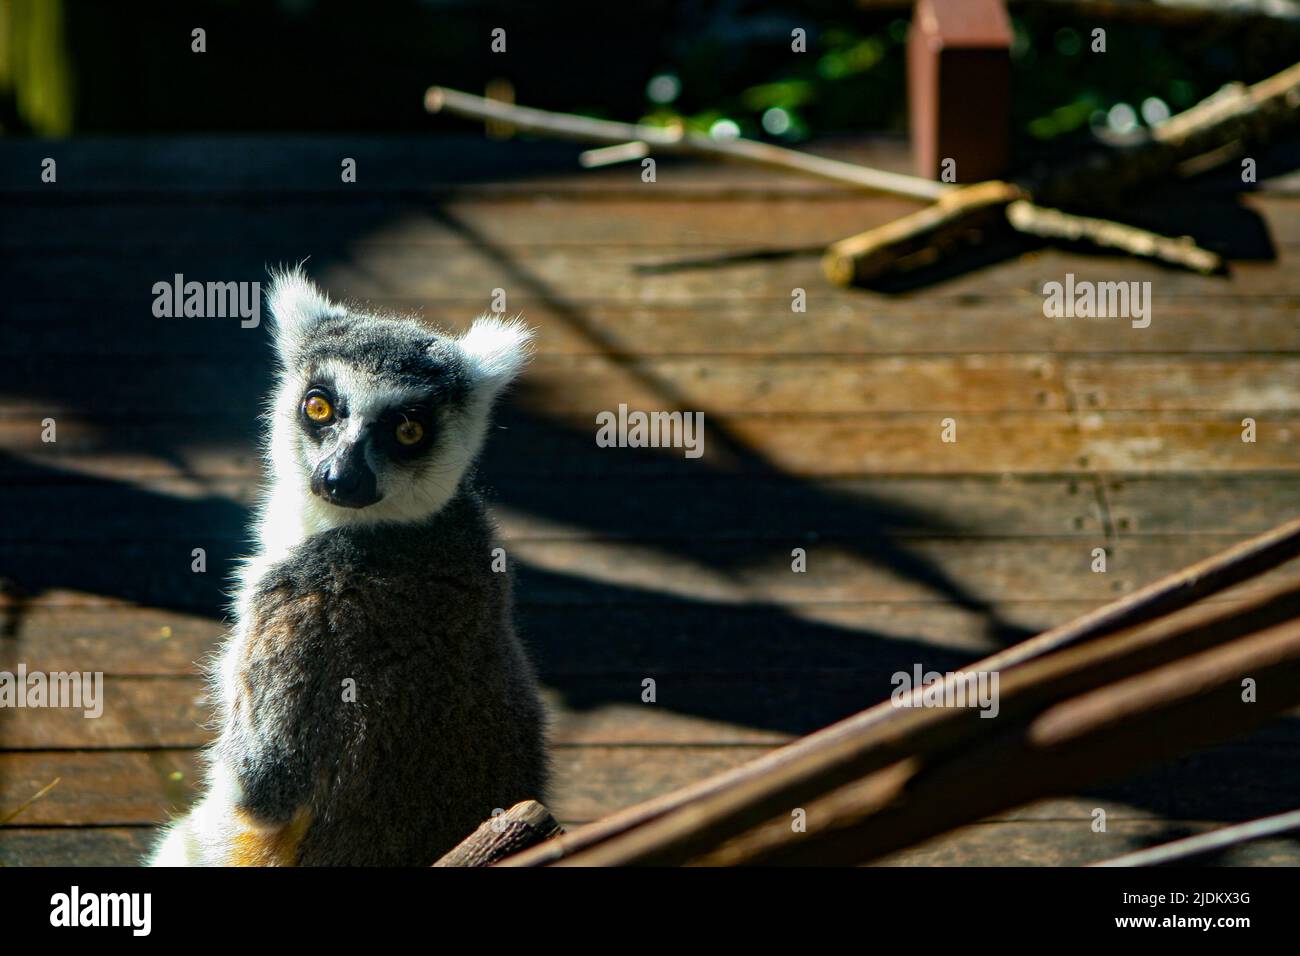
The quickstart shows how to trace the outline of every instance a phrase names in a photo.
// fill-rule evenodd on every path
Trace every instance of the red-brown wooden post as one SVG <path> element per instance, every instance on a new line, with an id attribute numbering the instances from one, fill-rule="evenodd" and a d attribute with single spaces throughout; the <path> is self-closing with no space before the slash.
<path id="1" fill-rule="evenodd" d="M 946 159 L 955 163 L 953 182 L 976 182 L 1004 175 L 1009 157 L 1010 65 L 1011 24 L 1001 0 L 917 0 L 910 32 L 908 52 L 909 109 L 914 163 L 918 175 L 940 180 Z"/>

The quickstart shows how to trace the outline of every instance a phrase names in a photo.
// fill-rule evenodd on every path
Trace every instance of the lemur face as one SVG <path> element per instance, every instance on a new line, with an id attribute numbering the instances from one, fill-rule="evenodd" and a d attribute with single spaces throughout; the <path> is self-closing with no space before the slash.
<path id="1" fill-rule="evenodd" d="M 463 439 L 457 432 L 471 394 L 464 362 L 448 347 L 431 336 L 407 337 L 405 328 L 355 327 L 351 317 L 322 319 L 313 340 L 302 346 L 301 395 L 298 404 L 298 453 L 312 494 L 337 507 L 362 508 L 378 503 L 386 496 L 418 495 L 425 483 L 437 481 L 445 444 Z"/>
<path id="2" fill-rule="evenodd" d="M 272 410 L 271 462 L 276 482 L 296 482 L 324 511 L 319 525 L 352 520 L 410 520 L 437 511 L 450 497 L 482 443 L 492 401 L 527 359 L 530 332 L 520 323 L 480 318 L 461 339 L 440 335 L 415 320 L 362 313 L 330 302 L 298 271 L 276 277 L 268 294 L 282 370 Z"/>

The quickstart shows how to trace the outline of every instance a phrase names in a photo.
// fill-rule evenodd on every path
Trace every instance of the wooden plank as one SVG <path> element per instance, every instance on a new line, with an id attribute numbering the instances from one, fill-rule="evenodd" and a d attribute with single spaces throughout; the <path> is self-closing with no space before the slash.
<path id="1" fill-rule="evenodd" d="M 1172 824 L 1151 820 L 1127 820 L 1112 823 L 1106 833 L 1082 837 L 1077 824 L 1052 821 L 977 824 L 881 860 L 876 866 L 1076 866 L 1096 862 L 1172 839 L 1217 828 L 1218 823 L 1182 821 Z M 0 866 L 136 866 L 154 844 L 154 827 L 55 828 L 0 828 Z M 1255 842 L 1235 849 L 1215 860 L 1216 864 L 1230 866 L 1300 866 L 1300 854 L 1293 840 L 1278 839 Z"/>
<path id="2" fill-rule="evenodd" d="M 1081 536 L 1091 539 L 1106 533 L 1104 502 L 1113 532 L 1126 537 L 1159 534 L 1246 534 L 1268 530 L 1293 515 L 1300 500 L 1293 476 L 1247 473 L 1228 475 L 1089 478 L 956 476 L 952 477 L 838 478 L 810 481 L 724 475 L 662 476 L 638 482 L 638 509 L 628 509 L 625 488 L 601 478 L 504 478 L 493 482 L 488 495 L 504 541 L 536 539 L 718 539 L 781 540 L 829 536 L 883 538 Z M 253 479 L 216 479 L 209 483 L 173 478 L 145 479 L 129 487 L 72 476 L 59 482 L 44 476 L 5 484 L 10 514 L 5 536 L 7 543 L 38 542 L 99 543 L 137 541 L 218 542 L 235 552 L 244 547 L 259 484 Z M 79 515 L 77 522 L 51 522 L 50 515 L 62 512 Z"/>
<path id="3" fill-rule="evenodd" d="M 127 825 L 155 825 L 165 821 L 169 813 L 183 810 L 195 796 L 199 782 L 196 752 L 188 750 L 54 751 L 0 753 L 0 807 L 16 807 L 57 777 L 62 781 L 44 797 L 27 808 L 10 826 Z"/>
<path id="4" fill-rule="evenodd" d="M 507 247 L 628 244 L 640 246 L 775 248 L 820 247 L 862 229 L 905 215 L 919 207 L 914 201 L 889 196 L 781 198 L 766 199 L 697 197 L 689 200 L 595 199 L 576 194 L 562 198 L 523 196 L 481 200 L 414 201 L 367 194 L 357 201 L 344 196 L 331 200 L 293 196 L 238 202 L 195 199 L 177 202 L 92 200 L 51 203 L 35 198 L 10 205 L 0 229 L 0 251 L 92 252 L 107 242 L 134 252 L 226 248 L 233 244 L 299 241 L 308 236 L 316 243 L 345 243 L 356 248 L 407 247 L 459 248 L 478 242 Z"/>
<path id="5" fill-rule="evenodd" d="M 708 695 L 745 693 L 766 697 L 765 706 L 772 712 L 798 695 L 797 685 L 785 696 L 766 686 L 763 677 L 744 680 L 682 681 L 663 675 L 665 705 L 642 704 L 640 679 L 585 678 L 579 686 L 585 702 L 579 708 L 566 705 L 563 694 L 549 689 L 545 694 L 552 719 L 553 745 L 679 744 L 684 745 L 777 745 L 792 739 L 791 734 L 696 714 L 707 709 Z M 0 723 L 0 745 L 7 750 L 197 748 L 209 743 L 214 735 L 210 725 L 211 711 L 201 677 L 160 678 L 107 676 L 103 682 L 103 716 L 87 720 L 79 710 L 49 708 L 15 711 Z M 755 710 L 752 699 L 745 706 L 752 714 Z"/>
<path id="6" fill-rule="evenodd" d="M 638 484 L 638 509 L 627 509 L 626 490 L 594 477 L 560 481 L 526 478 L 494 481 L 490 493 L 501 536 L 507 541 L 540 538 L 744 538 L 766 540 L 817 535 L 890 537 L 1096 535 L 1105 531 L 1092 482 L 1061 478 L 843 478 L 804 483 L 775 478 L 738 478 L 726 475 L 660 477 Z M 128 490 L 113 482 L 38 479 L 6 484 L 6 499 L 13 517 L 6 527 L 6 541 L 91 542 L 154 540 L 245 542 L 251 514 L 218 505 L 222 500 L 247 510 L 256 502 L 256 481 L 218 479 L 204 486 L 191 480 L 166 478 L 140 482 Z M 1248 476 L 1238 490 L 1267 498 L 1283 480 Z M 1197 490 L 1185 482 L 1169 489 L 1188 503 Z M 61 510 L 79 515 L 76 523 L 52 523 L 49 516 Z M 1177 524 L 1142 523 L 1152 531 L 1176 529 Z"/>
<path id="7" fill-rule="evenodd" d="M 860 292 L 825 293 L 818 255 L 732 257 L 712 249 L 655 249 L 623 245 L 590 247 L 550 246 L 514 250 L 455 246 L 436 251 L 437 268 L 430 267 L 434 251 L 386 246 L 375 251 L 355 249 L 314 267 L 321 280 L 339 297 L 362 300 L 398 294 L 411 298 L 477 304 L 489 298 L 496 287 L 506 290 L 508 299 L 531 296 L 580 303 L 589 301 L 702 305 L 723 300 L 790 302 L 794 288 L 814 289 L 828 301 L 863 300 Z M 977 295 L 1007 300 L 1032 296 L 1042 316 L 1045 285 L 1073 274 L 1076 282 L 1150 282 L 1151 323 L 1161 322 L 1164 304 L 1181 298 L 1221 299 L 1249 291 L 1253 297 L 1291 297 L 1300 295 L 1299 247 L 1283 247 L 1276 261 L 1238 263 L 1231 279 L 1169 270 L 1145 260 L 1093 257 L 1051 248 L 955 275 L 925 290 L 927 298 L 952 300 Z M 50 256 L 42 252 L 16 252 L 0 260 L 0 283 L 12 289 L 14 302 L 40 302 L 67 297 L 69 290 L 90 301 L 136 291 L 143 308 L 152 307 L 154 284 L 180 273 L 195 279 L 249 282 L 264 280 L 266 262 L 294 261 L 311 252 L 299 241 L 219 253 L 171 252 L 142 256 L 125 249 Z M 1117 337 L 1146 332 L 1125 318 L 1107 318 Z M 913 287 L 915 277 L 884 287 L 903 292 Z"/>
<path id="8" fill-rule="evenodd" d="M 448 247 L 478 241 L 500 247 L 555 245 L 721 246 L 741 250 L 787 250 L 821 246 L 918 210 L 920 203 L 898 197 L 836 193 L 762 197 L 693 195 L 688 201 L 671 191 L 667 198 L 589 196 L 576 189 L 561 195 L 513 195 L 416 199 L 374 193 L 323 195 L 255 195 L 215 200 L 196 193 L 178 197 L 52 196 L 47 192 L 14 198 L 0 227 L 0 249 L 10 252 L 39 249 L 55 252 L 84 251 L 106 243 L 129 249 L 217 249 L 228 245 L 302 240 L 364 248 L 387 245 Z M 1226 221 L 1239 234 L 1251 217 L 1263 222 L 1275 247 L 1300 244 L 1300 204 L 1294 196 L 1261 192 L 1190 202 L 1185 189 L 1176 201 L 1146 201 L 1136 214 L 1155 229 L 1171 219 L 1193 234 L 1222 239 Z"/>
<path id="9" fill-rule="evenodd" d="M 152 826 L 127 827 L 51 828 L 0 828 L 0 866 L 22 867 L 41 866 L 84 867 L 137 866 L 152 848 L 155 841 L 155 831 Z"/>
<path id="10" fill-rule="evenodd" d="M 1080 472 L 1202 473 L 1289 472 L 1300 468 L 1300 414 L 1276 413 L 1257 418 L 1257 442 L 1244 444 L 1239 416 L 1227 413 L 1089 413 L 1079 417 L 1063 412 L 888 412 L 852 415 L 742 415 L 705 418 L 702 456 L 686 460 L 683 449 L 597 449 L 595 417 L 536 416 L 509 406 L 498 415 L 499 428 L 484 455 L 486 477 L 624 477 L 695 473 L 770 474 L 774 469 L 789 476 L 1040 474 L 1076 474 Z M 198 421 L 97 417 L 95 422 L 66 417 L 58 423 L 58 443 L 42 443 L 40 420 L 0 420 L 0 446 L 23 457 L 0 458 L 0 479 L 10 480 L 44 467 L 115 479 L 175 476 L 182 470 L 196 477 L 250 478 L 260 469 L 253 423 L 246 423 L 243 434 L 222 436 Z M 941 441 L 946 418 L 957 421 L 957 441 Z"/>
<path id="11" fill-rule="evenodd" d="M 970 294 L 956 301 L 926 292 L 918 296 L 880 296 L 808 284 L 808 313 L 792 313 L 789 290 L 779 301 L 711 300 L 697 304 L 688 303 L 546 300 L 529 290 L 513 290 L 507 301 L 538 330 L 538 354 L 719 356 L 868 355 L 987 353 L 991 347 L 1008 354 L 1078 353 L 1117 354 L 1222 354 L 1296 352 L 1295 306 L 1285 301 L 1251 296 L 1247 286 L 1232 283 L 1220 299 L 1164 299 L 1150 328 L 1138 329 L 1108 319 L 1044 318 L 1041 296 L 991 297 Z M 100 362 L 109 357 L 195 358 L 261 365 L 256 381 L 265 381 L 271 365 L 265 330 L 245 330 L 219 320 L 170 320 L 154 318 L 137 295 L 78 300 L 73 285 L 36 302 L 8 302 L 6 308 L 7 335 L 0 337 L 0 355 L 27 358 L 34 354 L 50 357 L 40 370 L 47 372 L 64 355 Z M 422 314 L 436 327 L 460 332 L 491 304 L 488 290 L 476 291 L 466 301 L 442 301 L 386 290 L 369 301 L 375 309 Z M 83 320 L 90 311 L 97 317 L 92 324 Z"/>
<path id="12" fill-rule="evenodd" d="M 999 601 L 986 608 L 960 608 L 937 596 L 927 602 L 858 602 L 822 605 L 757 606 L 666 604 L 659 606 L 524 606 L 519 616 L 520 626 L 544 679 L 576 697 L 567 705 L 579 709 L 585 700 L 611 700 L 640 690 L 641 677 L 674 675 L 678 709 L 701 709 L 718 690 L 711 678 L 739 674 L 754 684 L 735 693 L 749 704 L 798 709 L 798 701 L 775 691 L 792 686 L 795 677 L 829 679 L 841 673 L 852 691 L 847 697 L 860 703 L 866 691 L 876 692 L 879 672 L 919 660 L 959 663 L 996 649 L 998 630 L 1035 634 L 1094 609 L 1096 601 Z M 108 604 L 97 606 L 63 606 L 39 602 L 16 616 L 14 635 L 0 643 L 0 666 L 12 671 L 21 660 L 42 671 L 98 670 L 109 675 L 179 677 L 194 675 L 225 633 L 221 621 L 172 611 Z M 1239 593 L 1215 600 L 1229 606 L 1244 600 Z M 864 682 L 857 672 L 870 667 L 878 675 Z"/>
<path id="13" fill-rule="evenodd" d="M 91 608 L 63 607 L 50 608 L 39 604 L 15 615 L 8 634 L 0 642 L 0 667 L 11 671 L 23 660 L 32 669 L 44 671 L 97 671 L 109 674 L 171 676 L 192 675 L 226 632 L 220 619 L 173 610 L 125 605 Z M 0 733 L 0 746 L 8 741 L 7 735 Z"/>
<path id="14" fill-rule="evenodd" d="M 518 601 L 522 606 L 661 607 L 704 603 L 771 610 L 784 605 L 954 601 L 973 608 L 1008 600 L 1079 600 L 1100 603 L 1220 549 L 1233 539 L 1228 536 L 1131 538 L 1109 544 L 1103 540 L 1024 538 L 991 543 L 977 539 L 923 539 L 883 555 L 876 540 L 774 543 L 743 540 L 687 541 L 669 545 L 622 541 L 521 540 L 507 551 L 518 576 Z M 226 605 L 220 574 L 192 574 L 188 550 L 133 542 L 111 548 L 112 566 L 80 567 L 105 551 L 70 552 L 66 545 L 16 545 L 8 549 L 14 581 L 37 594 L 43 581 L 53 590 L 40 601 L 45 606 L 96 606 L 101 602 L 92 595 L 182 609 L 220 609 Z M 1292 580 L 1300 571 L 1289 564 L 1242 590 Z M 1091 572 L 1095 547 L 1107 547 L 1107 572 Z M 808 571 L 792 572 L 792 548 L 804 547 Z M 213 567 L 229 566 L 238 555 L 214 551 L 208 555 Z M 27 604 L 12 595 L 0 596 L 0 607 Z"/>
<path id="15" fill-rule="evenodd" d="M 199 781 L 194 750 L 118 751 L 53 751 L 0 753 L 0 806 L 15 806 L 57 776 L 63 782 L 22 814 L 23 827 L 88 825 L 107 826 L 158 824 L 193 798 Z M 560 819 L 588 819 L 711 774 L 733 767 L 771 748 L 764 746 L 739 745 L 720 747 L 665 746 L 661 747 L 559 747 L 553 754 L 555 797 L 547 801 Z"/>
<path id="16" fill-rule="evenodd" d="M 991 650 L 993 620 L 1009 628 L 1034 633 L 1090 610 L 1095 604 L 1084 601 L 1021 601 L 996 604 L 986 610 L 952 607 L 939 597 L 933 602 L 898 603 L 860 602 L 830 605 L 789 606 L 779 611 L 769 606 L 700 605 L 552 607 L 529 605 L 519 621 L 543 675 L 550 680 L 620 674 L 633 676 L 687 671 L 698 675 L 732 673 L 810 674 L 858 667 L 867 656 L 880 657 L 877 645 L 927 648 L 972 655 Z M 222 622 L 176 611 L 108 604 L 81 607 L 38 602 L 16 617 L 13 635 L 0 644 L 0 665 L 12 670 L 21 660 L 42 671 L 92 670 L 114 675 L 191 676 L 225 633 Z M 745 657 L 738 660 L 734 648 L 744 643 Z"/>
<path id="17" fill-rule="evenodd" d="M 1123 780 L 1098 786 L 1089 794 L 1046 799 L 996 814 L 984 822 L 1071 821 L 1091 825 L 1096 808 L 1105 810 L 1107 825 L 1118 820 L 1217 820 L 1241 822 L 1294 809 L 1300 720 L 1295 713 L 1243 739 L 1176 758 L 1163 766 Z"/>
<path id="18" fill-rule="evenodd" d="M 1057 364 L 1048 356 L 971 356 L 959 357 L 811 358 L 729 357 L 720 359 L 672 358 L 618 360 L 592 356 L 540 356 L 533 362 L 517 395 L 520 403 L 559 414 L 590 416 L 623 403 L 633 409 L 707 409 L 716 414 L 785 412 L 826 413 L 925 410 L 945 411 L 1062 410 L 1068 404 Z M 258 415 L 271 385 L 267 362 L 242 365 L 184 357 L 170 360 L 120 359 L 113 364 L 114 385 L 112 411 L 117 416 L 156 415 L 160 409 L 175 408 L 178 391 L 194 395 L 227 394 L 221 414 L 243 421 Z M 76 414 L 85 404 L 84 385 L 103 360 L 51 364 L 47 356 L 16 362 L 15 379 L 39 386 L 37 393 L 6 397 L 0 407 L 0 415 L 25 418 Z M 229 382 L 249 383 L 231 394 Z"/>
<path id="19" fill-rule="evenodd" d="M 1049 821 L 977 824 L 958 829 L 919 846 L 892 854 L 875 862 L 874 866 L 1082 866 L 1107 860 L 1129 852 L 1216 829 L 1220 824 L 1195 821 L 1136 820 L 1113 823 L 1105 833 L 1093 833 L 1086 824 Z M 1293 840 L 1278 838 L 1242 845 L 1214 858 L 1212 866 L 1300 866 L 1300 851 Z"/>
<path id="20" fill-rule="evenodd" d="M 758 672 L 735 665 L 731 674 L 698 674 L 688 667 L 638 672 L 630 662 L 623 676 L 565 675 L 543 690 L 552 722 L 551 740 L 554 746 L 678 745 L 707 746 L 758 745 L 774 746 L 791 741 L 802 727 L 816 728 L 886 698 L 894 686 L 880 675 L 908 665 L 864 648 L 854 666 L 810 661 L 787 672 Z M 212 740 L 211 710 L 202 678 L 191 676 L 166 678 L 110 675 L 103 680 L 102 717 L 86 718 L 80 710 L 49 708 L 16 710 L 0 722 L 0 746 L 7 750 L 189 749 L 203 746 Z M 1195 794 L 1226 800 L 1245 770 L 1228 759 L 1201 762 L 1207 782 Z M 1292 794 L 1294 787 L 1288 775 L 1280 774 L 1275 785 L 1253 789 L 1248 800 L 1273 801 L 1248 815 L 1261 816 L 1286 808 L 1273 806 L 1279 793 Z M 1300 718 L 1280 722 L 1258 738 L 1274 745 L 1300 745 Z M 951 659 L 930 649 L 910 652 L 926 670 L 960 665 L 970 658 Z M 657 702 L 643 703 L 642 673 L 655 675 Z M 1168 790 L 1180 793 L 1187 789 L 1185 780 Z"/>
<path id="21" fill-rule="evenodd" d="M 1202 534 L 1260 533 L 1283 522 L 1300 511 L 1300 489 L 1293 477 L 1244 474 L 1159 478 L 1136 476 L 1107 478 L 1101 486 L 1113 526 L 1120 535 L 1128 536 L 1149 533 L 1171 533 L 1186 532 Z"/>
<path id="22" fill-rule="evenodd" d="M 807 548 L 807 573 L 793 573 L 789 551 L 780 547 L 757 548 L 746 542 L 691 543 L 684 555 L 615 542 L 517 542 L 509 553 L 521 564 L 521 600 L 561 604 L 601 603 L 592 581 L 607 586 L 607 604 L 651 603 L 668 598 L 728 603 L 801 604 L 870 600 L 925 600 L 946 589 L 992 601 L 1018 599 L 1093 600 L 1099 603 L 1220 550 L 1226 542 L 1220 538 L 1127 539 L 1109 547 L 1106 573 L 1092 573 L 1093 547 L 1105 546 L 1100 542 L 1011 539 L 995 547 L 962 539 L 917 541 L 908 551 L 918 565 L 940 570 L 946 586 L 913 570 L 876 561 L 870 547 L 854 548 L 851 542 L 833 542 Z M 1275 583 L 1292 580 L 1300 571 L 1294 562 L 1267 576 Z"/>
<path id="23" fill-rule="evenodd" d="M 1300 357 L 1248 358 L 1237 356 L 1228 359 L 1150 359 L 1129 360 L 1113 357 L 1102 359 L 1073 359 L 1065 364 L 1064 375 L 1076 407 L 1086 409 L 1173 411 L 1204 410 L 1236 411 L 1256 417 L 1300 409 Z M 1300 345 L 1300 331 L 1295 339 Z"/>
<path id="24" fill-rule="evenodd" d="M 16 805 L 58 775 L 64 781 L 22 815 L 22 827 L 93 825 L 108 826 L 156 824 L 194 795 L 194 753 L 190 751 L 0 752 L 0 806 Z M 703 746 L 562 746 L 555 749 L 553 795 L 547 800 L 558 818 L 566 820 L 596 819 L 621 808 L 743 763 L 772 749 L 761 745 Z M 1296 746 L 1250 745 L 1241 742 L 1228 751 L 1232 765 L 1240 767 L 1239 788 L 1264 787 L 1270 799 L 1284 799 L 1285 778 L 1280 778 L 1270 760 L 1295 760 Z M 1143 805 L 1163 815 L 1176 808 L 1167 792 L 1167 781 L 1147 775 L 1125 784 L 1125 803 Z M 1221 789 L 1223 804 L 1199 798 L 1185 805 L 1192 813 L 1215 813 L 1186 819 L 1235 819 L 1241 812 L 1241 796 Z M 1005 822 L 1032 826 L 1052 822 L 1089 833 L 1088 817 L 1043 819 L 1032 812 Z M 1120 811 L 1115 825 L 1147 819 L 1142 811 L 1123 810 L 1112 797 L 1109 806 Z M 1096 807 L 1100 798 L 1079 798 L 1070 813 L 1078 813 L 1090 799 Z M 1190 783 L 1196 773 L 1179 778 Z M 182 780 L 172 779 L 177 771 L 185 776 Z"/>
<path id="25" fill-rule="evenodd" d="M 516 393 L 519 404 L 562 415 L 592 415 L 623 403 L 633 409 L 705 409 L 714 414 L 783 413 L 823 414 L 898 411 L 981 412 L 1067 409 L 1165 412 L 1225 411 L 1262 416 L 1300 411 L 1300 357 L 1247 358 L 1071 359 L 1063 367 L 1051 356 L 966 355 L 959 357 L 798 357 L 626 358 L 542 355 L 535 360 Z M 114 415 L 135 416 L 173 407 L 180 387 L 199 395 L 225 392 L 231 380 L 249 384 L 223 401 L 222 414 L 243 421 L 258 414 L 272 385 L 267 362 L 236 364 L 185 357 L 162 360 L 141 357 L 114 361 Z M 31 390 L 3 398 L 0 417 L 76 416 L 85 406 L 84 386 L 102 365 L 102 359 L 71 360 L 52 367 L 47 355 L 15 362 L 13 383 L 31 383 Z"/>

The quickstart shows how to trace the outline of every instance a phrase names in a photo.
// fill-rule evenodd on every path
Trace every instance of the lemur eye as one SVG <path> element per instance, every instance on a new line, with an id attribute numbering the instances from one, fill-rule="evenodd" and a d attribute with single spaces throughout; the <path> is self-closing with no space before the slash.
<path id="1" fill-rule="evenodd" d="M 423 437 L 425 429 L 415 420 L 406 420 L 397 426 L 395 433 L 398 442 L 406 446 L 416 445 Z"/>
<path id="2" fill-rule="evenodd" d="M 308 396 L 304 401 L 302 406 L 304 415 L 313 422 L 320 424 L 328 423 L 333 417 L 335 411 L 329 400 L 319 393 L 315 393 Z"/>

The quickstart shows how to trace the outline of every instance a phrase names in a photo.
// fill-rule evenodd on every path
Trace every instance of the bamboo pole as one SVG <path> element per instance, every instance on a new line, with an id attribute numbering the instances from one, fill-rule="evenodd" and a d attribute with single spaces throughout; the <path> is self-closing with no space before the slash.
<path id="1" fill-rule="evenodd" d="M 1300 519 L 1296 519 L 1170 575 L 1076 619 L 970 665 L 967 670 L 1000 671 L 1150 620 L 1230 587 L 1300 555 Z M 730 792 L 878 726 L 906 712 L 886 701 L 823 729 L 735 769 L 611 815 L 503 862 L 505 866 L 545 865 L 616 838 L 695 803 Z M 913 692 L 913 699 L 919 701 L 920 690 Z"/>
<path id="2" fill-rule="evenodd" d="M 1186 860 L 1246 843 L 1300 830 L 1300 809 L 1240 824 L 1222 827 L 1209 832 L 1138 851 L 1091 865 L 1095 867 L 1141 867 L 1165 865 Z"/>
<path id="3" fill-rule="evenodd" d="M 1055 704 L 1026 722 L 937 760 L 909 759 L 904 766 L 870 776 L 808 807 L 809 830 L 792 834 L 787 820 L 761 827 L 691 861 L 707 865 L 793 865 L 861 863 L 1027 801 L 1112 779 L 1189 749 L 1210 745 L 1262 724 L 1300 704 L 1300 620 L 1293 620 Z M 1250 676 L 1264 691 L 1257 703 L 1243 703 L 1240 682 Z"/>
<path id="4" fill-rule="evenodd" d="M 917 707 L 895 708 L 899 716 L 826 747 L 807 752 L 798 760 L 749 781 L 735 789 L 698 802 L 571 858 L 573 865 L 678 865 L 713 850 L 725 841 L 780 816 L 774 840 L 783 845 L 791 809 L 803 806 L 809 814 L 810 831 L 797 836 L 803 846 L 813 845 L 813 805 L 827 793 L 853 784 L 870 774 L 884 773 L 879 779 L 899 779 L 898 766 L 911 767 L 906 779 L 929 767 L 947 765 L 958 754 L 992 738 L 999 739 L 1060 702 L 1115 686 L 1154 668 L 1179 666 L 1190 653 L 1205 651 L 1259 630 L 1300 618 L 1300 588 L 1269 593 L 1240 611 L 1212 605 L 1184 608 L 1172 616 L 1130 628 L 1000 673 L 999 713 L 990 721 L 971 708 Z M 914 831 L 953 812 L 963 814 L 975 802 L 963 801 L 962 807 L 940 814 L 929 807 L 910 823 Z M 1009 790 L 1021 784 L 1010 781 L 996 785 Z M 963 669 L 962 674 L 981 672 L 975 667 Z M 952 677 L 944 686 L 956 686 Z"/>
<path id="5" fill-rule="evenodd" d="M 747 139 L 720 139 L 675 127 L 661 127 L 604 120 L 508 104 L 435 85 L 425 92 L 425 109 L 431 113 L 445 112 L 468 118 L 510 124 L 515 130 L 564 139 L 620 145 L 639 142 L 661 153 L 698 155 L 796 172 L 853 187 L 932 201 L 953 187 L 935 181 L 827 158 Z"/>

